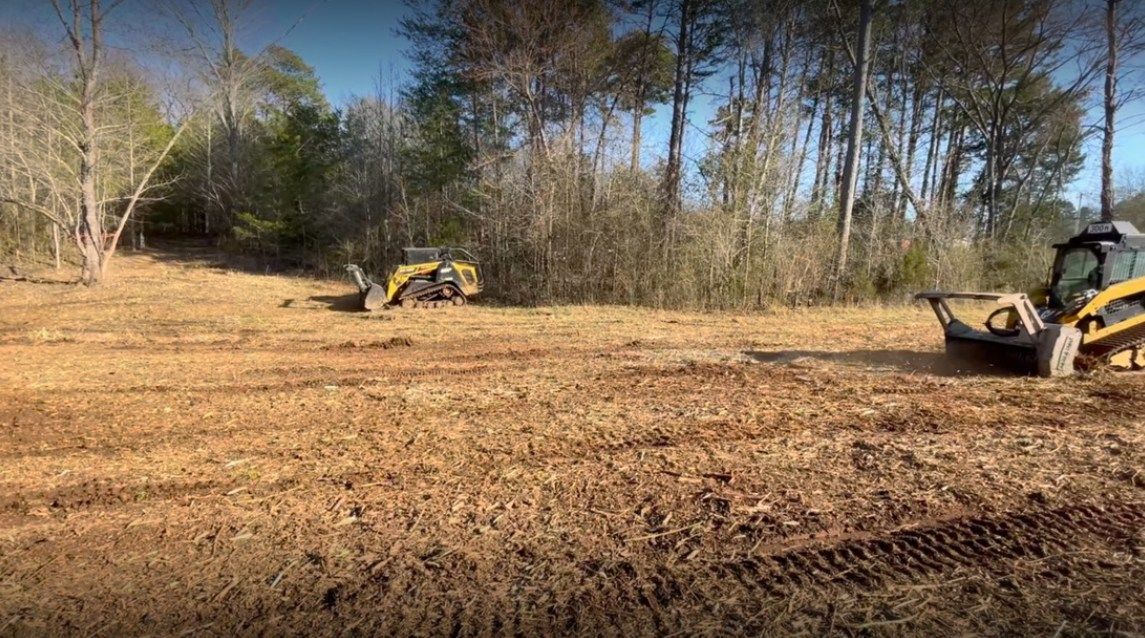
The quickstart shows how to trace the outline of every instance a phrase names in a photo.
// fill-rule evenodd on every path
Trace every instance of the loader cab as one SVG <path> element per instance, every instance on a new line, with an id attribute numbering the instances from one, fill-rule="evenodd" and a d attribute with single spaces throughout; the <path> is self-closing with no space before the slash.
<path id="1" fill-rule="evenodd" d="M 478 264 L 477 260 L 467 249 L 456 247 L 407 247 L 402 249 L 403 265 L 409 265 L 442 261 L 463 261 Z"/>
<path id="2" fill-rule="evenodd" d="M 410 275 L 410 279 L 419 287 L 424 287 L 423 281 L 435 284 L 450 284 L 463 294 L 468 296 L 475 295 L 483 289 L 484 283 L 481 274 L 480 262 L 466 249 L 458 247 L 407 247 L 402 249 L 402 264 L 399 268 L 415 268 L 417 272 Z"/>
<path id="3" fill-rule="evenodd" d="M 431 248 L 407 247 L 402 249 L 402 265 L 411 265 L 442 261 L 444 249 L 440 248 Z"/>
<path id="4" fill-rule="evenodd" d="M 1092 291 L 1101 291 L 1114 284 L 1145 276 L 1145 235 L 1140 234 L 1130 222 L 1117 221 L 1093 223 L 1088 225 L 1083 232 L 1067 241 L 1054 246 L 1057 250 L 1049 290 L 1049 304 L 1051 308 L 1060 309 Z"/>

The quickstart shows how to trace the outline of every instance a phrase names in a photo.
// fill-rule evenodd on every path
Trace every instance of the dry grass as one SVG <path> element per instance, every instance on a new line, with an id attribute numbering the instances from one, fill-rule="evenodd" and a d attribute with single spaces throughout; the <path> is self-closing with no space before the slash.
<path id="1" fill-rule="evenodd" d="M 707 315 L 605 307 L 505 308 L 476 306 L 430 311 L 347 312 L 349 284 L 249 274 L 209 266 L 210 256 L 185 253 L 124 257 L 115 283 L 96 290 L 28 283 L 0 283 L 0 634 L 238 632 L 536 634 L 771 633 L 932 635 L 967 632 L 1077 635 L 1145 631 L 1144 377 L 1106 375 L 1067 381 L 951 374 L 942 361 L 939 328 L 923 307 Z"/>

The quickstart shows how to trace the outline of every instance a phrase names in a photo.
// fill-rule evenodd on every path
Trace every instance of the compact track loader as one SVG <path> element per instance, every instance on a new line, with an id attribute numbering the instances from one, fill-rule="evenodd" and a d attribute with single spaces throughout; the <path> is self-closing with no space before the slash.
<path id="1" fill-rule="evenodd" d="M 464 305 L 471 298 L 479 293 L 483 286 L 479 263 L 469 252 L 459 248 L 410 248 L 403 249 L 403 261 L 393 271 L 383 284 L 373 283 L 359 266 L 352 264 L 346 266 L 347 271 L 354 280 L 359 290 L 361 306 L 363 310 L 372 310 L 385 306 L 399 305 L 404 308 L 431 307 L 441 307 L 447 305 Z"/>
<path id="2" fill-rule="evenodd" d="M 1090 223 L 1081 234 L 1054 246 L 1057 251 L 1048 287 L 1030 294 L 1008 294 L 930 291 L 917 294 L 915 298 L 928 300 L 944 329 L 947 355 L 1013 368 L 1047 377 L 1072 375 L 1076 370 L 1106 367 L 1121 370 L 1145 370 L 1145 237 L 1129 222 Z M 953 299 L 994 301 L 1000 306 L 989 315 L 982 330 L 973 328 L 955 317 L 947 301 Z"/>

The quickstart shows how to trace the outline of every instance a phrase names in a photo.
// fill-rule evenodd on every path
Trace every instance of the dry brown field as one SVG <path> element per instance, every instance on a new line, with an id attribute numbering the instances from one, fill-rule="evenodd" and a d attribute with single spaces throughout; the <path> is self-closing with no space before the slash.
<path id="1" fill-rule="evenodd" d="M 522 308 L 481 304 L 432 310 L 352 311 L 351 284 L 231 270 L 209 252 L 184 249 L 119 257 L 113 282 L 95 290 L 47 283 L 0 282 L 0 635 L 446 634 L 451 635 L 1142 635 L 1145 623 L 1145 376 L 1108 374 L 1053 380 L 955 371 L 943 361 L 940 329 L 926 307 L 824 309 L 743 314 L 577 306 Z"/>

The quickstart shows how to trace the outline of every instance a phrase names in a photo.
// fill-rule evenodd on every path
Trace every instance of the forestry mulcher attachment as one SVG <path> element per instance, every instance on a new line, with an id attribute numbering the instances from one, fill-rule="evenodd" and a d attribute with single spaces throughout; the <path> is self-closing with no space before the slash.
<path id="1" fill-rule="evenodd" d="M 1145 370 L 1145 237 L 1128 222 L 1090 223 L 1082 233 L 1055 247 L 1057 251 L 1048 287 L 1028 295 L 955 292 L 922 292 L 915 298 L 928 300 L 945 331 L 946 353 L 1049 377 L 1072 375 L 1076 369 L 1109 368 L 1119 370 Z M 973 328 L 954 317 L 947 301 L 953 299 L 993 301 L 999 305 L 988 317 L 983 330 Z"/>
<path id="2" fill-rule="evenodd" d="M 361 307 L 365 310 L 373 310 L 384 306 L 399 305 L 404 308 L 435 307 L 450 305 L 462 305 L 481 291 L 483 285 L 478 261 L 462 248 L 403 248 L 403 263 L 398 265 L 383 284 L 375 283 L 368 278 L 361 268 L 354 264 L 347 265 L 346 269 L 359 288 Z"/>

